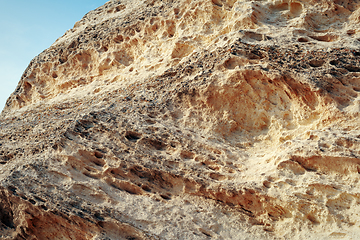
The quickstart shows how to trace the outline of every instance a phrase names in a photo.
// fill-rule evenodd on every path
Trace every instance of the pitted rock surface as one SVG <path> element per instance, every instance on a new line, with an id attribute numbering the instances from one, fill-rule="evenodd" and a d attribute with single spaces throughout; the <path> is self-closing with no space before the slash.
<path id="1" fill-rule="evenodd" d="M 108 3 L 87 14 L 49 48 L 32 60 L 1 114 L 0 127 L 0 237 L 4 239 L 358 239 L 360 223 L 360 125 L 359 121 L 360 101 L 360 1 L 291 0 L 273 1 L 224 0 L 122 1 L 115 0 Z"/>

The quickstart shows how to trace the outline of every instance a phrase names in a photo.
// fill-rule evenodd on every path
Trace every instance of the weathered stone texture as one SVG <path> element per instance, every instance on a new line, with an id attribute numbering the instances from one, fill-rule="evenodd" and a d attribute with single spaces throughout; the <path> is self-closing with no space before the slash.
<path id="1" fill-rule="evenodd" d="M 0 120 L 0 238 L 5 239 L 341 239 L 358 239 L 360 223 L 360 126 L 359 122 L 360 82 L 360 8 L 359 1 L 291 0 L 276 1 L 218 0 L 130 1 L 111 1 L 87 14 L 49 48 L 33 59 L 23 75 L 15 91 L 9 98 Z"/>

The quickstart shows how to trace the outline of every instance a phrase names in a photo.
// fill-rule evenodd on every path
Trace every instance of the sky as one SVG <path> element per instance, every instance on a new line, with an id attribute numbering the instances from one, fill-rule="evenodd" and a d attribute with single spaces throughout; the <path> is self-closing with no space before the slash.
<path id="1" fill-rule="evenodd" d="M 60 1 L 54 0 L 0 0 L 0 112 L 4 108 L 6 100 L 15 89 L 25 69 L 33 58 L 52 45 L 56 39 L 60 37 L 88 12 L 106 3 L 108 0 L 64 0 Z"/>

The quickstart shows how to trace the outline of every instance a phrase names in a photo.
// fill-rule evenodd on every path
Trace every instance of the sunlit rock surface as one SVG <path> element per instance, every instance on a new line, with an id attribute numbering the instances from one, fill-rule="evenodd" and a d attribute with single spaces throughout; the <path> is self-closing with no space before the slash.
<path id="1" fill-rule="evenodd" d="M 360 239 L 360 124 L 359 120 L 360 102 L 360 1 L 341 0 L 257 1 L 223 1 L 219 0 L 195 1 L 124 1 L 109 2 L 86 15 L 50 47 L 32 60 L 0 115 L 0 239 L 339 239 Z"/>

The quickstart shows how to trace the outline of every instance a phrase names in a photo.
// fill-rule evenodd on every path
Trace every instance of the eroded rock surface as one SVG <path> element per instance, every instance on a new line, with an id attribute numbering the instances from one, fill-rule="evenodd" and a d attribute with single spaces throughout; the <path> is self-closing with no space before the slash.
<path id="1" fill-rule="evenodd" d="M 359 127 L 360 95 L 360 31 L 360 1 L 327 1 L 323 0 L 273 1 L 218 0 L 130 1 L 111 1 L 87 14 L 49 48 L 33 59 L 1 114 L 0 132 L 0 235 L 2 239 L 354 239 L 360 238 L 360 188 L 360 131 Z"/>

